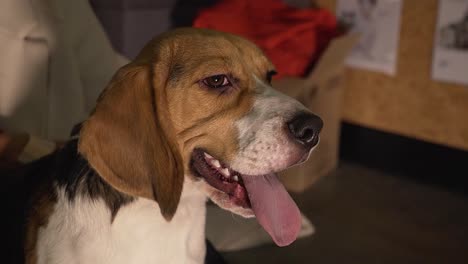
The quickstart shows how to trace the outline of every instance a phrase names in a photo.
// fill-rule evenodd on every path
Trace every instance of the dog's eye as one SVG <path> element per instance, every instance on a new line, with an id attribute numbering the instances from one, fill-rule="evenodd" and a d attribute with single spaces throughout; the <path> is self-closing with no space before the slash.
<path id="1" fill-rule="evenodd" d="M 271 83 L 272 79 L 273 76 L 277 74 L 278 73 L 274 70 L 270 70 L 272 71 L 268 71 L 266 75 L 266 80 L 267 78 L 268 83 Z"/>
<path id="2" fill-rule="evenodd" d="M 202 80 L 203 83 L 210 88 L 217 89 L 215 88 L 220 88 L 228 86 L 232 85 L 231 84 L 227 76 L 225 75 L 215 75 L 206 78 Z"/>

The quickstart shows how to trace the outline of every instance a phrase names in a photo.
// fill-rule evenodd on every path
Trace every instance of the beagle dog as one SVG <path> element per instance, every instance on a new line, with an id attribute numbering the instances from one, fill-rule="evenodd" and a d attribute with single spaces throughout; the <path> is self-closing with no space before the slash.
<path id="1" fill-rule="evenodd" d="M 279 246 L 288 245 L 296 239 L 301 223 L 299 210 L 278 179 L 275 173 L 306 160 L 319 139 L 322 121 L 298 102 L 274 90 L 270 84 L 275 67 L 254 44 L 238 36 L 202 29 L 183 28 L 162 34 L 148 43 L 134 61 L 119 70 L 99 98 L 94 111 L 82 125 L 77 138 L 72 140 L 60 151 L 47 158 L 52 164 L 35 188 L 27 215 L 25 239 L 26 264 L 93 263 L 202 263 L 205 255 L 205 206 L 208 199 L 225 209 L 245 217 L 256 217 L 262 226 Z"/>

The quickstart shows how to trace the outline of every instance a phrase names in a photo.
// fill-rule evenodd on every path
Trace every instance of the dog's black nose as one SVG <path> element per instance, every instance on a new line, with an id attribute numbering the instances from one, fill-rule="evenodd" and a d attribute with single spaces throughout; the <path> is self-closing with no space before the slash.
<path id="1" fill-rule="evenodd" d="M 305 146 L 310 148 L 314 146 L 318 143 L 319 134 L 323 126 L 323 122 L 321 118 L 315 115 L 308 113 L 300 113 L 292 118 L 287 124 L 290 132 L 293 138 Z"/>

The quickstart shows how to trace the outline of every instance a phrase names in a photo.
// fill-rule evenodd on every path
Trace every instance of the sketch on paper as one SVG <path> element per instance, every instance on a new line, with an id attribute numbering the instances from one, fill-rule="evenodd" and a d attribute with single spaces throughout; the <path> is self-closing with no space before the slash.
<path id="1" fill-rule="evenodd" d="M 441 0 L 439 4 L 439 11 L 435 37 L 434 51 L 432 73 L 433 79 L 437 80 L 464 84 L 468 84 L 468 0 Z"/>
<path id="2" fill-rule="evenodd" d="M 392 75 L 396 74 L 396 68 L 400 27 L 401 7 L 401 0 L 339 0 L 337 6 L 337 16 L 341 23 L 349 27 L 351 32 L 358 33 L 361 35 L 361 39 L 351 53 L 347 60 L 347 65 L 364 69 L 382 72 Z"/>

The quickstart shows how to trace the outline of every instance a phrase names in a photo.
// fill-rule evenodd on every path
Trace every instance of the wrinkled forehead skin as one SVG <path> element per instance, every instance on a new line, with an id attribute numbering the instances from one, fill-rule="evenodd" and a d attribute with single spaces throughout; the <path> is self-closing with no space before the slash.
<path id="1" fill-rule="evenodd" d="M 239 147 L 238 132 L 235 125 L 236 121 L 244 117 L 251 111 L 255 101 L 256 95 L 263 93 L 267 86 L 259 84 L 259 80 L 266 83 L 267 72 L 275 69 L 273 65 L 255 45 L 244 39 L 233 35 L 206 30 L 194 29 L 180 29 L 158 37 L 147 45 L 137 60 L 143 60 L 153 56 L 153 69 L 154 89 L 164 89 L 170 116 L 167 117 L 167 122 L 172 122 L 184 160 L 188 162 L 190 154 L 195 147 L 202 148 L 228 162 L 234 158 Z M 200 84 L 202 79 L 219 74 L 224 74 L 230 77 L 234 87 L 225 93 L 209 89 Z"/>

